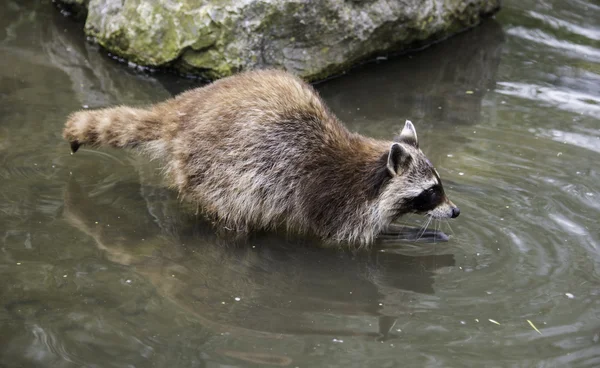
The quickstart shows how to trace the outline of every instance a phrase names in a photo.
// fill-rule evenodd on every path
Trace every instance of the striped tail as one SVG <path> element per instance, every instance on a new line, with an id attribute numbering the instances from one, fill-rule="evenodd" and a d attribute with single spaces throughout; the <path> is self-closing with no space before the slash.
<path id="1" fill-rule="evenodd" d="M 96 110 L 83 110 L 70 115 L 63 131 L 63 136 L 70 144 L 73 153 L 77 151 L 81 145 L 98 146 L 109 146 L 117 148 L 124 148 L 135 147 L 142 143 L 160 139 L 163 128 L 161 116 L 152 110 L 133 108 L 123 106 Z"/>

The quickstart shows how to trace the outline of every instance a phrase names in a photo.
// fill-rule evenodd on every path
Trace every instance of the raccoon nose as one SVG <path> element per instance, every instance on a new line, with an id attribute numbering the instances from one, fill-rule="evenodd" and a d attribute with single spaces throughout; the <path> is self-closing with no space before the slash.
<path id="1" fill-rule="evenodd" d="M 452 207 L 452 216 L 450 217 L 454 218 L 458 217 L 460 214 L 460 209 L 458 207 L 454 207 L 453 209 Z"/>

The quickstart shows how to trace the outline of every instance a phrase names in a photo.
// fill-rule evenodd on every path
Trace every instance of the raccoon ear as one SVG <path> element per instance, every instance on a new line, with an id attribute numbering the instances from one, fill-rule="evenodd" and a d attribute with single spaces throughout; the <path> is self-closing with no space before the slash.
<path id="1" fill-rule="evenodd" d="M 406 119 L 405 125 L 399 136 L 397 137 L 397 141 L 406 143 L 418 148 L 418 142 L 416 130 L 414 126 L 411 121 L 407 120 Z"/>
<path id="2" fill-rule="evenodd" d="M 401 169 L 405 166 L 410 159 L 410 155 L 406 151 L 399 143 L 393 143 L 388 154 L 387 165 L 388 172 L 393 176 L 395 176 L 401 173 Z"/>

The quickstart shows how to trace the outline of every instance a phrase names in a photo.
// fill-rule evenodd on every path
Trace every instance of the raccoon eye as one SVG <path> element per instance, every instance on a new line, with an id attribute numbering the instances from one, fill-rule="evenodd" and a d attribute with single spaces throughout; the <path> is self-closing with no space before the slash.
<path id="1" fill-rule="evenodd" d="M 424 192 L 431 202 L 436 202 L 437 200 L 437 194 L 438 194 L 434 187 L 428 189 Z"/>
<path id="2" fill-rule="evenodd" d="M 436 187 L 434 186 L 423 191 L 421 195 L 425 197 L 427 197 L 431 200 L 433 200 L 436 198 L 437 192 Z"/>

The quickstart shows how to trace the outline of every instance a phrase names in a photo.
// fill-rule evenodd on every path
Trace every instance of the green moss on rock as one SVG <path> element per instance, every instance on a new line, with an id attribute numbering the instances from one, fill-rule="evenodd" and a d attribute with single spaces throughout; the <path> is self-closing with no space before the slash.
<path id="1" fill-rule="evenodd" d="M 157 67 L 170 65 L 183 72 L 197 74 L 210 79 L 225 77 L 241 70 L 270 67 L 284 68 L 309 80 L 320 79 L 345 71 L 357 63 L 379 54 L 400 51 L 447 37 L 465 28 L 474 26 L 485 16 L 492 14 L 498 10 L 500 0 L 409 0 L 401 2 L 354 1 L 334 0 L 315 2 L 304 0 L 207 0 L 157 1 L 129 0 L 57 0 L 64 3 L 87 7 L 86 33 L 111 52 L 139 64 Z"/>

